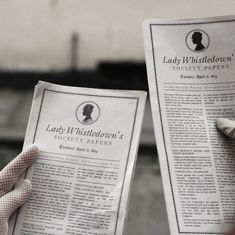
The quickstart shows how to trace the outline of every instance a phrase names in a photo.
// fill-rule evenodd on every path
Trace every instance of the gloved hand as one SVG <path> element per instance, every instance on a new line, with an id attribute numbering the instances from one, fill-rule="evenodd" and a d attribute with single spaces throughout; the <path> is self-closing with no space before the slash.
<path id="1" fill-rule="evenodd" d="M 0 173 L 0 235 L 6 235 L 8 231 L 8 220 L 11 214 L 20 206 L 27 200 L 30 195 L 31 191 L 31 184 L 29 180 L 24 180 L 23 184 L 13 190 L 12 189 L 18 178 L 25 170 L 36 158 L 38 154 L 38 149 L 36 145 L 33 145 L 19 155 L 4 168 Z"/>
<path id="2" fill-rule="evenodd" d="M 223 134 L 232 139 L 235 139 L 235 121 L 232 121 L 228 119 L 224 118 L 220 118 L 216 120 L 216 123 L 217 127 Z M 235 229 L 234 229 L 228 234 L 231 235 L 235 235 Z"/>
<path id="3" fill-rule="evenodd" d="M 232 139 L 235 139 L 235 121 L 232 121 L 228 119 L 224 118 L 220 118 L 216 120 L 216 124 L 218 129 L 224 134 L 228 137 Z"/>

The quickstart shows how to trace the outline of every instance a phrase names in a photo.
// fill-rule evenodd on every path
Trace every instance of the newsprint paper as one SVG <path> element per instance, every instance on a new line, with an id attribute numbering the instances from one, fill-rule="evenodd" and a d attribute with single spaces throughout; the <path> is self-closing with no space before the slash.
<path id="1" fill-rule="evenodd" d="M 223 234 L 230 230 L 235 223 L 235 142 L 224 137 L 216 130 L 215 121 L 220 117 L 235 119 L 235 16 L 201 19 L 173 20 L 145 20 L 144 25 L 145 47 L 149 86 L 154 125 L 166 203 L 171 234 L 174 235 L 183 234 L 187 235 L 192 234 Z"/>
<path id="2" fill-rule="evenodd" d="M 39 159 L 27 171 L 25 177 L 31 180 L 33 188 L 31 197 L 25 205 L 18 211 L 15 221 L 11 224 L 10 235 L 68 235 L 72 234 L 87 235 L 118 235 L 122 234 L 127 205 L 128 195 L 136 158 L 145 104 L 146 92 L 142 91 L 127 91 L 81 88 L 61 86 L 43 82 L 39 82 L 36 87 L 24 145 L 24 149 L 34 143 L 39 147 L 40 151 Z"/>

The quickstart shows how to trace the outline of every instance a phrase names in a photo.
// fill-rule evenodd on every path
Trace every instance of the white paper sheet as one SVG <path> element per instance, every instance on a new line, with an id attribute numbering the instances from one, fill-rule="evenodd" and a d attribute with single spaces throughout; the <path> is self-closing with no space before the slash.
<path id="1" fill-rule="evenodd" d="M 215 122 L 218 117 L 235 118 L 235 20 L 234 16 L 201 19 L 171 20 L 145 20 L 144 25 L 145 49 L 151 104 L 157 145 L 159 156 L 170 229 L 172 235 L 185 234 L 223 234 L 231 229 L 235 224 L 235 143 L 223 136 L 216 130 Z"/>
<path id="2" fill-rule="evenodd" d="M 36 87 L 25 140 L 24 149 L 33 143 L 38 145 L 40 152 L 39 158 L 27 171 L 25 177 L 32 181 L 33 188 L 31 197 L 28 201 L 19 211 L 15 220 L 11 225 L 9 235 L 24 235 L 45 234 L 49 235 L 70 234 L 103 235 L 122 234 L 127 205 L 129 191 L 136 158 L 145 104 L 146 92 L 142 91 L 125 91 L 67 87 L 43 82 L 39 82 Z"/>

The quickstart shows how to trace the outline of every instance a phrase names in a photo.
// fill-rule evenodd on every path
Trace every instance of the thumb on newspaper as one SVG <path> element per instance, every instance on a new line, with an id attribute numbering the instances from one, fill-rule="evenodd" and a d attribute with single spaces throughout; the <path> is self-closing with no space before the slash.
<path id="1" fill-rule="evenodd" d="M 216 120 L 216 123 L 217 127 L 223 134 L 232 139 L 235 139 L 235 121 L 230 120 L 225 118 L 220 118 Z"/>

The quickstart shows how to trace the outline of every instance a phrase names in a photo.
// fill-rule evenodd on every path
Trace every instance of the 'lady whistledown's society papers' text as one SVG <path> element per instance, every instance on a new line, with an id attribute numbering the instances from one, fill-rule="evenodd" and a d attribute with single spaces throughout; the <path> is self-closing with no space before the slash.
<path id="1" fill-rule="evenodd" d="M 27 171 L 25 177 L 31 180 L 33 187 L 32 194 L 29 200 L 19 211 L 11 225 L 9 235 L 31 235 L 35 234 L 56 235 L 72 234 L 89 235 L 122 235 L 128 195 L 137 152 L 146 96 L 146 91 L 124 91 L 66 87 L 43 82 L 39 82 L 36 88 L 25 140 L 25 148 L 33 143 L 37 144 L 40 150 L 40 155 L 37 161 Z"/>
<path id="2" fill-rule="evenodd" d="M 184 234 L 223 234 L 231 229 L 235 224 L 235 143 L 222 136 L 216 129 L 215 124 L 217 118 L 222 117 L 234 119 L 235 115 L 235 17 L 219 17 L 217 18 L 177 20 L 147 20 L 144 25 L 145 47 L 149 86 L 155 133 L 158 149 L 171 234 L 173 235 Z"/>

